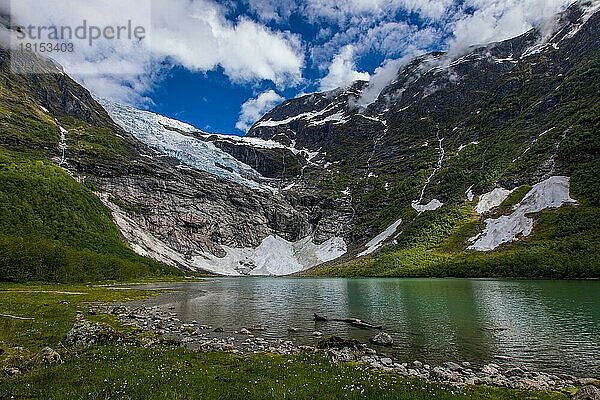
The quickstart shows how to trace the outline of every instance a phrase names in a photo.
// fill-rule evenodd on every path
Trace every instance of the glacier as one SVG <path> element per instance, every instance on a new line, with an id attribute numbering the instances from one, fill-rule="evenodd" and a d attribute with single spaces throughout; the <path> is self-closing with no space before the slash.
<path id="1" fill-rule="evenodd" d="M 266 184 L 267 180 L 250 166 L 239 161 L 227 153 L 219 149 L 210 142 L 206 142 L 193 136 L 205 133 L 188 124 L 150 112 L 137 109 L 133 107 L 116 103 L 102 98 L 95 99 L 104 107 L 114 121 L 126 131 L 142 142 L 162 155 L 170 156 L 178 160 L 183 164 L 197 170 L 203 171 L 221 178 L 238 183 L 256 190 L 271 191 L 277 190 Z"/>

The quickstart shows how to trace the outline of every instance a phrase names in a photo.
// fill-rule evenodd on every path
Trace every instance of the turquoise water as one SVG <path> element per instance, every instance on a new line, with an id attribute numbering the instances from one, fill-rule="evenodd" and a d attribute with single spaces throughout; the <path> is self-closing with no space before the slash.
<path id="1" fill-rule="evenodd" d="M 170 285 L 181 290 L 147 301 L 146 305 L 157 305 L 178 313 L 181 319 L 224 328 L 226 336 L 231 336 L 235 330 L 261 323 L 269 327 L 262 337 L 293 339 L 302 344 L 314 344 L 319 340 L 311 335 L 316 330 L 325 334 L 353 338 L 367 342 L 377 331 L 354 328 L 342 323 L 313 321 L 313 313 L 324 314 L 331 318 L 358 318 L 382 327 L 396 339 L 392 349 L 379 349 L 404 362 L 419 360 L 435 365 L 448 361 L 468 361 L 477 365 L 490 362 L 507 365 L 523 365 L 539 371 L 571 373 L 582 376 L 600 376 L 600 281 L 545 281 L 446 279 L 305 279 L 283 278 L 217 278 L 201 282 Z M 290 327 L 300 328 L 303 332 L 287 333 Z"/>

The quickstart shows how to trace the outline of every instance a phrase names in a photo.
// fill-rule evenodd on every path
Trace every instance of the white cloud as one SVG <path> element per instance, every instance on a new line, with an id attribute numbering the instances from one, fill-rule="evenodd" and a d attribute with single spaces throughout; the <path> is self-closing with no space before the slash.
<path id="1" fill-rule="evenodd" d="M 320 82 L 320 90 L 325 91 L 335 89 L 341 87 L 346 87 L 358 80 L 368 81 L 370 77 L 369 73 L 356 71 L 356 66 L 354 58 L 354 47 L 351 45 L 347 45 L 336 55 L 328 69 L 328 73 Z"/>
<path id="2" fill-rule="evenodd" d="M 290 17 L 291 13 L 297 10 L 298 6 L 294 0 L 247 0 L 249 9 L 257 15 L 261 21 L 269 22 L 270 21 L 280 22 Z"/>
<path id="3" fill-rule="evenodd" d="M 458 15 L 453 26 L 453 36 L 448 43 L 448 49 L 452 56 L 459 55 L 469 48 L 469 46 L 505 40 L 522 34 L 534 27 L 542 25 L 570 4 L 574 0 L 506 0 L 502 1 L 490 0 L 470 0 L 464 5 L 476 9 L 472 14 Z"/>
<path id="4" fill-rule="evenodd" d="M 165 65 L 180 65 L 192 71 L 204 72 L 220 68 L 232 81 L 245 83 L 269 80 L 280 86 L 292 86 L 301 81 L 304 58 L 302 46 L 299 37 L 288 32 L 274 31 L 261 24 L 242 17 L 235 21 L 230 21 L 225 17 L 227 10 L 211 0 L 180 1 L 164 0 L 125 2 L 117 0 L 99 0 L 91 2 L 82 2 L 78 0 L 20 0 L 12 2 L 13 22 L 22 25 L 48 26 L 53 25 L 77 27 L 85 20 L 90 24 L 101 26 L 125 25 L 128 19 L 145 27 L 147 32 L 147 39 L 141 42 L 126 40 L 98 40 L 94 46 L 89 46 L 83 41 L 75 41 L 76 51 L 72 53 L 57 53 L 53 55 L 68 73 L 97 93 L 121 101 L 129 99 L 128 104 L 144 100 L 144 94 L 159 77 Z"/>
<path id="5" fill-rule="evenodd" d="M 344 1 L 334 0 L 307 0 L 304 10 L 305 14 L 312 20 L 317 20 L 321 18 L 325 18 L 342 25 L 346 24 L 357 17 L 372 16 L 379 19 L 386 17 L 390 17 L 394 18 L 396 13 L 400 11 L 415 12 L 420 14 L 423 18 L 434 19 L 438 19 L 444 16 L 444 14 L 453 3 L 453 0 L 348 0 Z"/>
<path id="6" fill-rule="evenodd" d="M 236 124 L 236 128 L 244 132 L 248 131 L 252 125 L 266 113 L 286 99 L 273 90 L 269 90 L 262 93 L 255 98 L 252 98 L 248 100 L 242 105 L 239 119 Z"/>
<path id="7" fill-rule="evenodd" d="M 362 108 L 366 107 L 377 99 L 384 88 L 390 84 L 393 80 L 397 78 L 399 70 L 417 55 L 422 54 L 422 51 L 414 49 L 402 58 L 386 61 L 381 67 L 377 68 L 368 85 L 363 92 L 357 102 L 357 105 Z"/>

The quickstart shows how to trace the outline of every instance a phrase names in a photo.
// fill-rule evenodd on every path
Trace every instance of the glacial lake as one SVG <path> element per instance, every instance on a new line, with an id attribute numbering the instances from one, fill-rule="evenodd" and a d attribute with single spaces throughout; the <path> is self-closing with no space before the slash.
<path id="1" fill-rule="evenodd" d="M 341 322 L 315 322 L 312 317 L 315 312 L 330 318 L 357 318 L 378 325 L 393 336 L 395 343 L 392 348 L 372 347 L 402 362 L 422 361 L 434 365 L 449 361 L 459 362 L 468 361 L 477 366 L 487 363 L 521 366 L 540 371 L 600 377 L 600 281 L 552 281 L 461 279 L 307 279 L 285 278 L 214 278 L 199 282 L 150 286 L 154 288 L 174 288 L 178 290 L 143 302 L 147 306 L 157 306 L 177 313 L 180 320 L 224 328 L 224 337 L 235 336 L 233 332 L 245 327 L 262 324 L 268 329 L 256 334 L 267 339 L 280 338 L 314 346 L 320 339 L 313 336 L 313 331 L 355 339 L 367 343 L 378 331 L 353 327 Z M 301 328 L 301 332 L 288 333 L 290 327 Z"/>

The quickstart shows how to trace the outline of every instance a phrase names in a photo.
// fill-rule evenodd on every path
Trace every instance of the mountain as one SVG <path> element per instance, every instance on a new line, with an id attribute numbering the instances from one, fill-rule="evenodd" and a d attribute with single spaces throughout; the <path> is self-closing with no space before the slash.
<path id="1" fill-rule="evenodd" d="M 18 243 L 27 236 L 27 247 L 35 248 L 37 242 L 47 241 L 83 252 L 96 251 L 101 255 L 123 252 L 142 263 L 148 262 L 132 252 L 182 270 L 237 275 L 283 275 L 300 271 L 333 259 L 346 252 L 346 244 L 341 235 L 351 220 L 343 202 L 332 200 L 309 187 L 293 192 L 281 188 L 278 180 L 265 176 L 198 136 L 208 136 L 183 123 L 147 112 L 92 97 L 89 92 L 74 82 L 52 61 L 29 54 L 1 50 L 2 130 L 0 148 L 6 156 L 2 161 L 0 171 L 7 171 L 0 191 L 8 200 L 0 210 L 0 223 L 6 242 L 2 248 L 2 279 L 52 279 L 52 272 L 41 271 L 53 256 L 52 269 L 62 269 L 55 266 L 62 257 L 50 247 L 34 264 L 19 258 Z M 14 170 L 13 163 L 19 161 L 48 169 L 52 174 L 44 186 L 60 188 L 55 194 L 34 186 L 23 188 L 10 184 L 11 179 L 27 180 L 31 178 L 28 169 Z M 267 141 L 251 140 L 257 154 L 291 154 L 290 159 L 304 160 L 304 153 Z M 40 73 L 29 75 L 17 75 L 10 72 L 10 62 L 24 63 Z M 75 191 L 85 203 L 93 203 L 94 212 L 68 197 Z M 118 252 L 106 249 L 103 244 L 109 237 Z M 119 267 L 107 268 L 106 279 L 114 277 L 109 271 Z M 25 209 L 27 213 L 17 214 L 14 209 Z"/>
<path id="2" fill-rule="evenodd" d="M 505 274 L 546 275 L 559 268 L 562 274 L 598 274 L 598 262 L 590 255 L 597 251 L 598 231 L 592 222 L 598 206 L 598 133 L 599 1 L 582 1 L 575 3 L 543 29 L 537 28 L 510 40 L 472 48 L 458 59 L 443 53 L 427 54 L 412 61 L 399 71 L 396 78 L 371 103 L 368 83 L 358 82 L 348 88 L 288 100 L 258 120 L 247 136 L 295 144 L 317 153 L 315 168 L 304 173 L 335 197 L 351 196 L 355 214 L 346 264 L 327 267 L 315 273 L 351 275 Z M 497 193 L 503 193 L 484 212 L 476 213 L 480 199 L 484 203 Z M 356 259 L 385 247 L 379 255 Z M 566 204 L 554 213 L 545 211 Z"/>
<path id="3" fill-rule="evenodd" d="M 0 208 L 0 266 L 11 271 L 0 279 L 44 276 L 43 269 L 61 269 L 61 262 L 74 266 L 77 258 L 46 248 L 34 264 L 18 257 L 18 246 L 36 247 L 38 240 L 83 253 L 134 263 L 139 270 L 174 267 L 182 270 L 233 275 L 282 275 L 291 274 L 397 276 L 514 276 L 575 277 L 600 275 L 598 218 L 600 214 L 599 107 L 599 1 L 578 1 L 548 25 L 507 41 L 472 48 L 460 57 L 438 52 L 417 58 L 399 70 L 396 78 L 377 94 L 368 82 L 357 81 L 349 87 L 308 95 L 282 103 L 254 124 L 246 137 L 206 133 L 182 122 L 92 96 L 47 59 L 1 50 L 0 152 L 1 196 L 6 200 Z M 9 73 L 9 62 L 32 64 L 41 74 L 16 75 Z M 8 183 L 28 181 L 37 167 L 41 178 L 32 186 Z M 115 261 L 110 273 L 129 268 Z"/>

